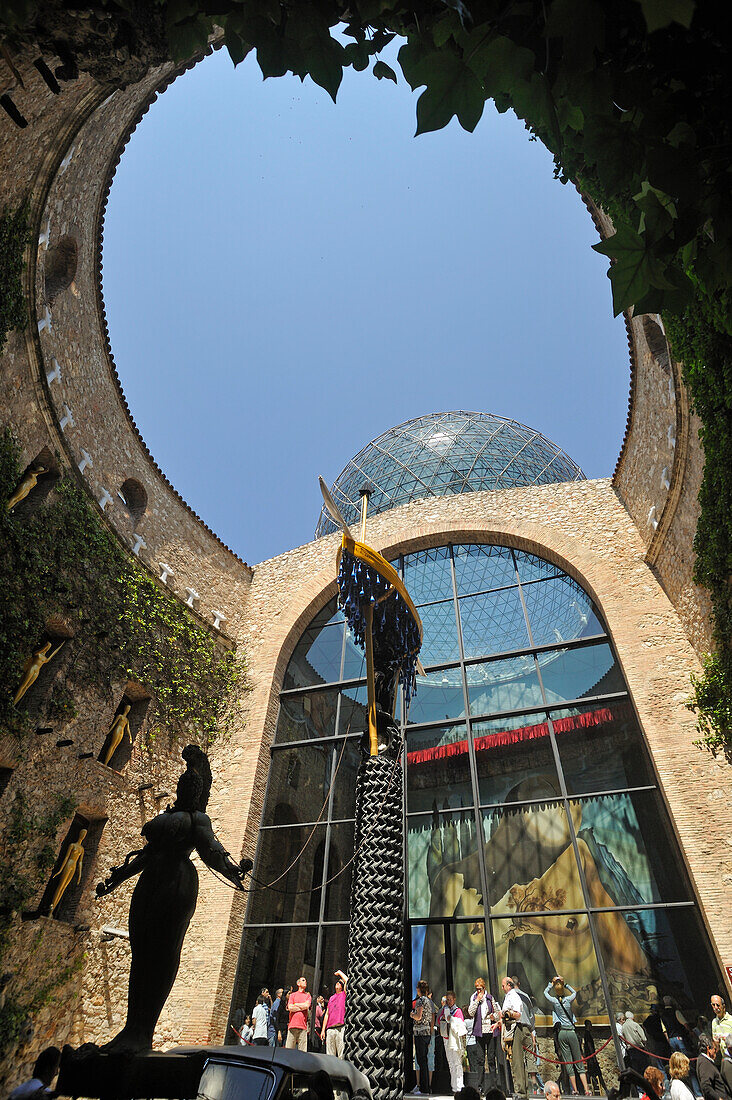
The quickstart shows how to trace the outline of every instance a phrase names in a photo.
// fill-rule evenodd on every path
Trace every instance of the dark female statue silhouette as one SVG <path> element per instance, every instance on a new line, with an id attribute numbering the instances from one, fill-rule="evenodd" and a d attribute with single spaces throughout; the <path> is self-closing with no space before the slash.
<path id="1" fill-rule="evenodd" d="M 208 758 L 196 745 L 188 745 L 181 754 L 188 767 L 177 783 L 176 803 L 145 824 L 141 832 L 147 843 L 142 849 L 129 853 L 120 867 L 112 868 L 109 877 L 97 886 L 97 896 L 105 896 L 125 880 L 141 873 L 132 895 L 129 914 L 131 961 L 126 1024 L 120 1033 L 101 1049 L 113 1053 L 130 1053 L 151 1049 L 155 1025 L 173 985 L 179 967 L 182 944 L 196 906 L 198 890 L 198 873 L 189 858 L 194 849 L 206 865 L 227 879 L 238 889 L 242 889 L 244 878 L 253 865 L 249 859 L 236 864 L 215 836 L 206 810 L 212 781 Z"/>

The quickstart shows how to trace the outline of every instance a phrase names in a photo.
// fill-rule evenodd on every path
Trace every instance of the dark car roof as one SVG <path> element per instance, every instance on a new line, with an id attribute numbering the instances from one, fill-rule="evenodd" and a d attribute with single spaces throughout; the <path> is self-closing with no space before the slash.
<path id="1" fill-rule="evenodd" d="M 231 1063 L 239 1062 L 243 1065 L 276 1065 L 290 1072 L 309 1074 L 325 1072 L 329 1077 L 348 1081 L 352 1092 L 360 1091 L 370 1097 L 371 1089 L 368 1078 L 349 1062 L 332 1056 L 279 1047 L 259 1046 L 230 1046 L 183 1046 L 170 1049 L 167 1053 L 181 1056 L 205 1053 L 207 1057 L 221 1059 Z"/>

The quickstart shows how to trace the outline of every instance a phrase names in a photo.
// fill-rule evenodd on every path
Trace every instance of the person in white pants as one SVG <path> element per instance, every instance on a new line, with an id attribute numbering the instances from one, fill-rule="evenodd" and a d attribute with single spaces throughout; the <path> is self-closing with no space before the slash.
<path id="1" fill-rule="evenodd" d="M 451 1089 L 454 1094 L 463 1088 L 463 1054 L 466 1044 L 467 1031 L 462 1010 L 456 1004 L 456 999 L 454 991 L 448 991 L 443 999 L 441 1010 L 438 1017 L 439 1031 L 444 1043 L 445 1053 L 450 1073 Z"/>

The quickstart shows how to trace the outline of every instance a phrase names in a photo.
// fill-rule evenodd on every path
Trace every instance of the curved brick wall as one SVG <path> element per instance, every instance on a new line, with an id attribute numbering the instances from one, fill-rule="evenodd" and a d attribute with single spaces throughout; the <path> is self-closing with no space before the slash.
<path id="1" fill-rule="evenodd" d="M 252 849 L 260 817 L 280 680 L 300 630 L 334 590 L 334 537 L 290 551 L 251 570 L 194 515 L 154 463 L 124 403 L 108 345 L 99 280 L 100 233 L 107 192 L 121 149 L 152 97 L 182 69 L 166 63 L 112 96 L 85 73 L 53 95 L 32 64 L 35 54 L 13 58 L 26 84 L 12 95 L 29 126 L 21 130 L 0 113 L 0 184 L 6 203 L 29 202 L 33 240 L 27 258 L 26 288 L 31 314 L 26 332 L 11 334 L 3 356 L 0 402 L 29 462 L 46 446 L 77 473 L 118 536 L 157 578 L 170 565 L 166 583 L 182 600 L 195 591 L 193 613 L 214 632 L 215 611 L 224 614 L 223 628 L 246 658 L 253 691 L 241 697 L 242 724 L 230 741 L 212 751 L 214 779 L 211 815 L 223 841 L 235 855 Z M 720 951 L 732 958 L 732 940 L 721 917 L 729 909 L 732 859 L 712 852 L 702 826 L 707 801 L 724 817 L 723 836 L 732 830 L 728 800 L 719 801 L 720 764 L 691 748 L 694 721 L 683 705 L 697 660 L 688 638 L 700 649 L 708 645 L 708 605 L 691 580 L 692 545 L 703 456 L 676 365 L 666 363 L 655 332 L 636 319 L 629 322 L 632 376 L 628 427 L 614 479 L 421 502 L 379 517 L 371 529 L 376 546 L 391 553 L 454 538 L 506 541 L 553 558 L 592 592 L 605 613 Z M 77 699 L 79 714 L 19 764 L 11 747 L 0 742 L 0 765 L 16 769 L 0 805 L 0 825 L 16 787 L 38 795 L 60 782 L 93 814 L 108 819 L 97 857 L 98 874 L 139 843 L 139 828 L 162 804 L 154 796 L 173 789 L 180 770 L 177 752 L 136 748 L 123 775 L 113 775 L 92 759 L 79 763 L 79 751 L 95 744 L 109 716 L 105 694 Z M 62 1001 L 45 1008 L 8 1081 L 12 1085 L 52 1034 L 59 1041 L 105 1040 L 118 1028 L 124 1005 L 129 950 L 125 941 L 101 936 L 104 925 L 125 926 L 129 887 L 98 906 L 91 901 L 94 875 L 78 909 L 82 930 L 49 920 L 38 965 L 70 950 L 77 936 L 84 936 L 85 966 Z M 159 1044 L 222 1037 L 231 994 L 244 912 L 243 901 L 207 876 L 202 876 L 199 908 L 186 941 L 180 977 L 161 1021 Z M 126 508 L 117 491 L 131 480 L 143 487 L 144 511 Z M 24 926 L 13 945 L 18 960 L 31 950 L 33 925 Z M 601 233 L 611 228 L 600 212 L 592 211 Z M 58 737 L 73 740 L 73 750 L 55 748 Z M 690 773 L 695 783 L 693 806 L 687 794 Z"/>

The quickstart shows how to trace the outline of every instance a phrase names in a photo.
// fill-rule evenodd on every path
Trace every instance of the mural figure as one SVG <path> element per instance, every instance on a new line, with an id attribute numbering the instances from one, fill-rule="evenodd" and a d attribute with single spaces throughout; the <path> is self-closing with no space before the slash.
<path id="1" fill-rule="evenodd" d="M 537 776 L 525 782 L 509 795 L 508 801 L 543 797 L 547 801 L 503 812 L 484 844 L 492 914 L 505 914 L 506 920 L 494 922 L 497 973 L 515 973 L 517 962 L 510 959 L 511 945 L 524 936 L 535 937 L 538 942 L 520 953 L 528 984 L 538 995 L 554 972 L 560 971 L 578 992 L 578 1012 L 605 1012 L 590 926 L 586 914 L 555 916 L 554 911 L 586 908 L 567 817 L 550 777 Z M 478 847 L 474 842 L 463 844 L 454 820 L 441 822 L 435 814 L 425 858 L 421 899 L 428 890 L 430 916 L 475 915 L 476 925 L 460 925 L 460 971 L 473 967 L 478 973 L 485 957 L 482 923 L 483 913 Z M 591 906 L 602 908 L 642 901 L 628 873 L 605 846 L 596 842 L 592 828 L 582 827 L 583 805 L 577 800 L 569 805 Z M 653 965 L 623 913 L 596 913 L 595 922 L 606 966 L 627 981 L 648 989 Z M 445 952 L 440 925 L 426 928 L 422 970 L 429 970 L 430 961 Z"/>
<path id="2" fill-rule="evenodd" d="M 84 852 L 83 843 L 87 835 L 87 829 L 82 828 L 75 842 L 69 844 L 62 864 L 52 877 L 52 880 L 60 876 L 59 880 L 49 907 L 49 914 L 53 915 L 67 889 L 71 884 L 76 873 L 77 883 L 81 882 Z"/>
<path id="3" fill-rule="evenodd" d="M 101 1049 L 113 1053 L 132 1053 L 151 1049 L 156 1024 L 177 974 L 183 940 L 196 907 L 199 875 L 189 859 L 194 849 L 206 865 L 241 890 L 246 875 L 252 868 L 251 859 L 235 863 L 216 837 L 206 811 L 212 780 L 208 758 L 196 745 L 189 745 L 181 753 L 188 767 L 178 781 L 175 803 L 145 824 L 141 832 L 147 843 L 143 848 L 129 853 L 120 867 L 113 868 L 108 878 L 97 886 L 97 895 L 102 898 L 125 880 L 140 874 L 131 899 L 129 918 L 131 961 L 126 1023 L 121 1032 Z"/>
<path id="4" fill-rule="evenodd" d="M 6 508 L 8 512 L 12 511 L 15 506 L 23 500 L 27 498 L 30 493 L 35 487 L 40 476 L 48 471 L 44 466 L 40 465 L 28 471 L 22 479 L 12 496 L 7 501 Z"/>
<path id="5" fill-rule="evenodd" d="M 59 651 L 66 642 L 62 641 L 50 654 L 51 644 L 50 640 L 34 652 L 32 656 L 28 658 L 25 664 L 23 678 L 14 698 L 14 706 L 18 703 L 37 679 L 43 666 L 51 660 Z"/>
<path id="6" fill-rule="evenodd" d="M 108 765 L 113 756 L 124 737 L 127 737 L 131 742 L 132 740 L 128 716 L 131 709 L 131 704 L 126 704 L 121 712 L 115 718 L 108 732 L 108 744 L 101 763 Z"/>

